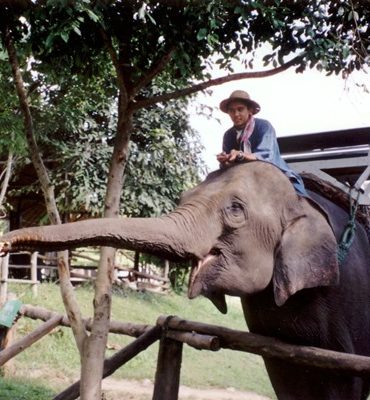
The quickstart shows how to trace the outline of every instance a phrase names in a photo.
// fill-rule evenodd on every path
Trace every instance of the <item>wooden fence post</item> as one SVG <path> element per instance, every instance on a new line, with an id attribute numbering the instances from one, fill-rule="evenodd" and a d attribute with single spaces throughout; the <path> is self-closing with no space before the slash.
<path id="1" fill-rule="evenodd" d="M 153 396 L 152 400 L 177 400 L 179 392 L 180 374 L 182 358 L 182 353 L 183 343 L 163 336 L 160 342 L 157 366 Z"/>
<path id="2" fill-rule="evenodd" d="M 33 252 L 31 255 L 31 276 L 32 292 L 34 297 L 36 297 L 38 293 L 38 287 L 37 272 L 38 252 Z"/>
<path id="3" fill-rule="evenodd" d="M 7 284 L 8 280 L 9 262 L 9 254 L 6 255 L 6 256 L 1 259 L 0 260 L 0 305 L 5 303 L 7 298 Z"/>

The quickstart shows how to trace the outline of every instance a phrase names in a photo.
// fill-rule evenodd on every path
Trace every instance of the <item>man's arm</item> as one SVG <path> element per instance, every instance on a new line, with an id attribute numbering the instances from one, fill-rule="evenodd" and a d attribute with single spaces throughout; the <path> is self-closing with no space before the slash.
<path id="1" fill-rule="evenodd" d="M 276 163 L 278 158 L 280 160 L 280 154 L 277 140 L 275 130 L 271 124 L 271 123 L 265 120 L 260 121 L 257 128 L 257 132 L 252 133 L 257 135 L 257 141 L 253 149 L 253 153 L 257 159 L 265 161 L 272 163 Z"/>

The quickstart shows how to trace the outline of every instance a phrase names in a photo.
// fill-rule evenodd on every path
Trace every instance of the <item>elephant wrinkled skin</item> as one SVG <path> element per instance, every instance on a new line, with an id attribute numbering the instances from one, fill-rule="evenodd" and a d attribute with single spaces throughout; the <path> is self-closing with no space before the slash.
<path id="1" fill-rule="evenodd" d="M 206 180 L 193 189 L 183 194 L 179 206 L 170 214 L 157 218 L 145 219 L 139 218 L 97 219 L 56 226 L 29 228 L 10 232 L 1 239 L 4 251 L 24 249 L 55 250 L 90 245 L 108 245 L 147 252 L 175 260 L 192 260 L 188 294 L 191 299 L 201 294 L 210 299 L 223 314 L 227 311 L 225 295 L 241 297 L 245 318 L 251 332 L 273 336 L 291 343 L 313 346 L 362 355 L 370 356 L 370 264 L 369 244 L 364 229 L 358 224 L 355 239 L 344 265 L 337 265 L 337 240 L 348 220 L 348 215 L 340 208 L 324 199 L 320 200 L 328 211 L 328 215 L 308 199 L 298 196 L 288 179 L 274 165 L 257 161 L 238 165 L 211 173 Z M 355 377 L 340 376 L 330 372 L 296 365 L 275 359 L 264 359 L 273 386 L 279 399 L 344 399 L 365 399 L 369 390 L 369 380 Z"/>

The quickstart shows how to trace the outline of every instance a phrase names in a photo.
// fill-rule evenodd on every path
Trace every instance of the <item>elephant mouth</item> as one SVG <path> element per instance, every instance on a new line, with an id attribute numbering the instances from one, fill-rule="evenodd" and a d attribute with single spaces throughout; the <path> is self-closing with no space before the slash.
<path id="1" fill-rule="evenodd" d="M 188 292 L 188 298 L 192 299 L 202 294 L 206 297 L 209 298 L 221 313 L 226 314 L 227 312 L 227 306 L 224 294 L 218 293 L 211 291 L 207 290 L 203 283 L 201 276 L 209 267 L 217 261 L 221 254 L 220 250 L 213 248 L 206 256 L 201 259 L 197 258 L 193 259 L 191 271 L 189 279 Z"/>

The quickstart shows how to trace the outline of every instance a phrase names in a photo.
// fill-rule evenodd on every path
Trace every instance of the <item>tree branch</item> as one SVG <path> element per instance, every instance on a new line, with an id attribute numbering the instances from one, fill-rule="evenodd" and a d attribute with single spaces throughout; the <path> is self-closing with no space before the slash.
<path id="1" fill-rule="evenodd" d="M 127 104 L 128 100 L 128 96 L 126 87 L 122 71 L 117 55 L 116 51 L 114 48 L 111 38 L 104 29 L 100 28 L 100 32 L 111 59 L 116 72 L 117 79 L 119 91 L 120 91 L 121 99 Z"/>
<path id="2" fill-rule="evenodd" d="M 57 207 L 55 201 L 52 184 L 50 180 L 45 166 L 42 160 L 33 132 L 33 121 L 28 103 L 27 94 L 24 84 L 16 52 L 9 28 L 5 28 L 3 33 L 5 46 L 9 56 L 9 61 L 11 65 L 14 81 L 17 93 L 19 99 L 20 107 L 24 117 L 25 134 L 29 148 L 32 161 L 37 173 L 44 195 L 48 213 L 51 223 L 56 224 L 60 224 L 61 222 L 59 215 L 56 211 Z"/>
<path id="3" fill-rule="evenodd" d="M 135 111 L 139 109 L 144 108 L 159 102 L 166 102 L 170 100 L 189 95 L 203 90 L 212 86 L 217 86 L 227 82 L 244 79 L 253 78 L 261 78 L 275 75 L 288 69 L 304 57 L 304 52 L 288 62 L 276 68 L 264 71 L 237 73 L 218 78 L 212 79 L 193 86 L 168 93 L 137 101 L 131 104 L 131 108 Z"/>
<path id="4" fill-rule="evenodd" d="M 151 82 L 153 78 L 160 74 L 165 68 L 170 61 L 174 52 L 175 48 L 173 45 L 166 54 L 158 60 L 152 63 L 151 67 L 149 68 L 147 72 L 143 72 L 142 77 L 134 86 L 132 94 L 133 96 L 137 94 L 141 89 Z"/>

